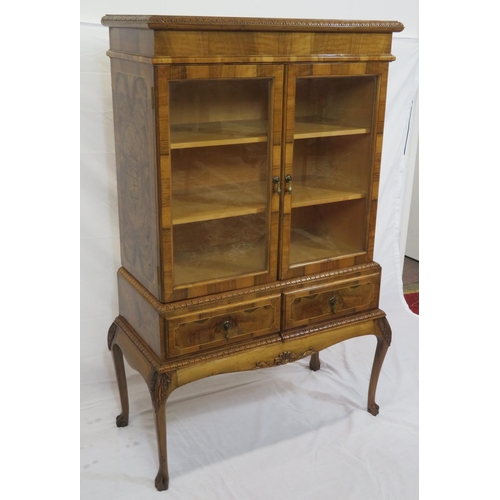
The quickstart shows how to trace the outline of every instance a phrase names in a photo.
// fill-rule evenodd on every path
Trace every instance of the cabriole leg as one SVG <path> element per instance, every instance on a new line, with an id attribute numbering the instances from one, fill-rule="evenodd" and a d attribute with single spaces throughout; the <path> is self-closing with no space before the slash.
<path id="1" fill-rule="evenodd" d="M 377 345 L 372 370 L 370 380 L 368 395 L 368 412 L 375 416 L 379 414 L 379 406 L 376 404 L 375 399 L 376 390 L 380 373 L 384 359 L 391 342 L 392 334 L 390 326 L 386 318 L 384 317 L 377 320 L 376 324 L 377 328 L 376 337 L 377 335 Z"/>
<path id="2" fill-rule="evenodd" d="M 116 418 L 116 425 L 119 427 L 123 427 L 128 425 L 129 417 L 129 404 L 127 386 L 123 354 L 122 351 L 118 345 L 113 343 L 116 332 L 117 326 L 114 322 L 108 332 L 108 346 L 112 352 L 113 359 L 118 386 L 122 412 Z"/>
<path id="3" fill-rule="evenodd" d="M 112 349 L 112 351 L 115 369 L 119 390 L 122 413 L 116 417 L 116 425 L 119 427 L 124 427 L 128 425 L 129 417 L 129 405 L 127 385 L 125 371 L 123 354 L 119 346 L 115 344 Z"/>
<path id="4" fill-rule="evenodd" d="M 166 401 L 171 391 L 169 374 L 163 373 L 159 373 L 154 371 L 150 378 L 149 385 L 153 406 L 155 413 L 155 424 L 157 439 L 159 462 L 159 468 L 158 473 L 155 479 L 155 486 L 158 491 L 167 490 L 169 483 L 168 464 L 167 460 L 166 425 Z"/>

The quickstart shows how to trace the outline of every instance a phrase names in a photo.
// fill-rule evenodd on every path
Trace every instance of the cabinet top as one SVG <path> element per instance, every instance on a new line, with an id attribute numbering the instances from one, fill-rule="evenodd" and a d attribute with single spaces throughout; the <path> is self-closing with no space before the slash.
<path id="1" fill-rule="evenodd" d="M 198 30 L 203 31 L 207 30 L 250 31 L 293 31 L 316 32 L 351 32 L 384 33 L 401 32 L 404 28 L 402 23 L 395 21 L 361 20 L 294 19 L 258 18 L 179 16 L 143 15 L 105 15 L 101 21 L 104 26 L 130 28 L 137 28 L 159 30 Z"/>

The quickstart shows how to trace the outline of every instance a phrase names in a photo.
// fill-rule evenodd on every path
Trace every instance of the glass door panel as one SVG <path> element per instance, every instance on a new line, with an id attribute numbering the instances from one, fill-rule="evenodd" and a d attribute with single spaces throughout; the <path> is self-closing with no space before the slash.
<path id="1" fill-rule="evenodd" d="M 263 273 L 268 269 L 268 258 L 270 173 L 269 144 L 271 79 L 238 79 L 193 80 L 171 81 L 169 85 L 170 132 L 174 281 L 174 286 L 221 279 L 232 276 Z"/>
<path id="2" fill-rule="evenodd" d="M 293 266 L 366 252 L 367 208 L 367 198 L 371 177 L 372 133 L 377 81 L 376 76 L 342 76 L 338 77 L 304 77 L 296 79 L 292 174 L 288 176 L 288 187 L 294 186 L 291 195 L 290 250 L 289 265 Z"/>

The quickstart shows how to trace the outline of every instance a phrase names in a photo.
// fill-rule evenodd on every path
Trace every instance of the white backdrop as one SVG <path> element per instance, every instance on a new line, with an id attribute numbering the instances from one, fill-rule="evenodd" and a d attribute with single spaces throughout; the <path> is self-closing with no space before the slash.
<path id="1" fill-rule="evenodd" d="M 107 30 L 98 23 L 103 14 L 148 14 L 225 15 L 399 20 L 408 28 L 394 38 L 393 53 L 398 59 L 390 65 L 390 71 L 375 256 L 383 269 L 381 308 L 387 312 L 394 338 L 380 377 L 377 401 L 382 410 L 375 419 L 364 410 L 375 341 L 372 337 L 351 340 L 322 352 L 322 369 L 315 373 L 308 370 L 306 360 L 275 369 L 219 376 L 200 381 L 174 391 L 167 405 L 168 448 L 171 480 L 167 498 L 178 499 L 342 499 L 418 499 L 418 317 L 409 312 L 402 295 L 399 230 L 406 161 L 405 148 L 411 108 L 418 86 L 418 31 L 416 2 L 362 2 L 327 7 L 321 2 L 307 2 L 308 9 L 288 4 L 286 11 L 259 1 L 225 8 L 220 2 L 190 2 L 184 9 L 163 7 L 159 4 L 105 1 L 82 4 L 81 54 L 81 499 L 136 499 L 159 498 L 153 483 L 157 468 L 156 441 L 149 393 L 140 376 L 127 368 L 131 410 L 129 427 L 117 429 L 113 419 L 120 410 L 112 360 L 106 345 L 107 330 L 117 313 L 116 272 L 120 264 L 111 93 Z"/>

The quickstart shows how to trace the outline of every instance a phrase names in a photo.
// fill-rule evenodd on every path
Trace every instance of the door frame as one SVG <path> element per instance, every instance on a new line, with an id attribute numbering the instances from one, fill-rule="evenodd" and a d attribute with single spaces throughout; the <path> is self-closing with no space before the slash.
<path id="1" fill-rule="evenodd" d="M 372 186 L 366 197 L 366 210 L 365 247 L 366 251 L 354 254 L 293 265 L 289 264 L 290 258 L 291 204 L 292 196 L 283 189 L 280 217 L 280 240 L 281 256 L 279 275 L 279 279 L 288 279 L 308 275 L 313 275 L 370 262 L 373 260 L 373 255 L 380 170 L 388 72 L 388 62 L 380 62 L 351 62 L 290 64 L 287 68 L 285 86 L 284 104 L 283 149 L 282 176 L 284 180 L 288 174 L 293 175 L 293 158 L 296 79 L 302 77 L 317 78 L 351 76 L 377 76 L 374 104 L 373 126 L 371 134 L 370 157 L 370 177 L 367 181 L 367 185 Z"/>
<path id="2" fill-rule="evenodd" d="M 159 273 L 162 286 L 162 302 L 179 300 L 263 284 L 278 280 L 279 211 L 280 203 L 279 194 L 272 182 L 273 178 L 280 175 L 281 164 L 283 87 L 284 81 L 284 65 L 240 64 L 209 64 L 205 65 L 164 65 L 155 67 L 156 89 L 157 134 L 158 174 L 159 226 L 161 246 L 161 255 Z M 174 285 L 173 229 L 171 203 L 172 198 L 169 108 L 169 81 L 196 79 L 202 80 L 233 79 L 250 79 L 248 78 L 270 79 L 269 108 L 269 124 L 270 136 L 268 142 L 268 158 L 270 169 L 268 192 L 267 265 L 265 271 L 243 275 L 237 275 L 188 284 Z"/>

